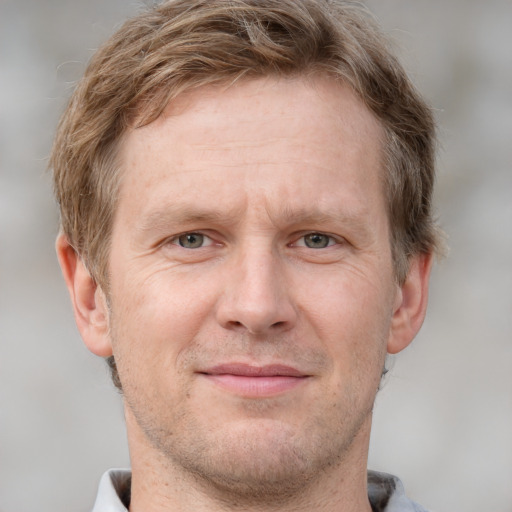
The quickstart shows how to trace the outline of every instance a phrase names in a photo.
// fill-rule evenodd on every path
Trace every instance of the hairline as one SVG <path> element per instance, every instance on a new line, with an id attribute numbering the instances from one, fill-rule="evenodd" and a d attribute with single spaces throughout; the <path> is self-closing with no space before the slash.
<path id="1" fill-rule="evenodd" d="M 244 75 L 231 80 L 225 79 L 200 85 L 192 84 L 175 95 L 168 102 L 148 103 L 144 109 L 136 108 L 129 123 L 124 128 L 120 134 L 105 150 L 108 161 L 106 169 L 113 183 L 113 199 L 111 205 L 111 212 L 110 223 L 107 230 L 108 235 L 101 245 L 94 262 L 86 255 L 81 255 L 94 280 L 100 285 L 106 294 L 110 288 L 110 268 L 109 263 L 112 238 L 112 232 L 116 218 L 123 180 L 123 165 L 121 161 L 122 149 L 130 132 L 149 125 L 166 115 L 165 110 L 179 97 L 184 94 L 194 93 L 206 87 L 219 87 L 224 90 L 240 82 L 251 82 L 257 80 L 275 78 L 289 80 L 297 79 L 311 81 L 316 78 L 315 71 L 322 72 L 325 78 L 348 87 L 355 96 L 377 122 L 381 130 L 382 135 L 379 139 L 380 164 L 378 169 L 382 192 L 385 204 L 393 269 L 397 282 L 402 283 L 407 275 L 409 258 L 413 255 L 423 251 L 416 251 L 411 254 L 405 254 L 395 236 L 397 227 L 392 224 L 392 206 L 391 187 L 393 157 L 388 148 L 390 140 L 393 136 L 391 129 L 366 103 L 363 97 L 347 79 L 339 73 L 335 74 L 320 63 L 314 63 L 306 70 L 296 70 L 291 73 L 269 73 L 248 76 Z M 151 116 L 146 117 L 149 111 Z"/>

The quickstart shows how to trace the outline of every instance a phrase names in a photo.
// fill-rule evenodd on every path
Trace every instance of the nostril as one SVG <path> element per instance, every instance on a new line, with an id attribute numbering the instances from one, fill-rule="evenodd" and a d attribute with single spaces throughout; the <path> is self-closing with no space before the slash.
<path id="1" fill-rule="evenodd" d="M 268 298 L 262 297 L 261 300 L 244 300 L 234 296 L 234 297 L 221 301 L 216 312 L 216 319 L 223 328 L 235 330 L 238 332 L 246 331 L 251 334 L 274 333 L 292 328 L 295 322 L 296 314 L 295 309 L 287 298 L 277 300 L 272 297 Z"/>

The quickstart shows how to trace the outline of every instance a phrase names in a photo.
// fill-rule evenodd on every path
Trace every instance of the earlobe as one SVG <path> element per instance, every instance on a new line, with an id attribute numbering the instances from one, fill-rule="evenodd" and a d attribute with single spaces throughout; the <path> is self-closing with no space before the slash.
<path id="1" fill-rule="evenodd" d="M 432 263 L 432 254 L 421 253 L 411 258 L 409 271 L 405 281 L 400 287 L 397 293 L 397 298 L 393 314 L 390 333 L 387 348 L 388 353 L 393 354 L 397 353 L 406 348 L 412 341 L 418 332 L 422 324 L 425 317 L 428 300 L 429 279 Z"/>
<path id="2" fill-rule="evenodd" d="M 73 306 L 76 323 L 83 340 L 90 351 L 99 356 L 106 357 L 112 355 L 112 350 L 109 333 L 109 318 L 107 302 L 104 292 L 91 276 L 82 260 L 68 241 L 64 234 L 59 234 L 56 244 L 57 255 Z"/>

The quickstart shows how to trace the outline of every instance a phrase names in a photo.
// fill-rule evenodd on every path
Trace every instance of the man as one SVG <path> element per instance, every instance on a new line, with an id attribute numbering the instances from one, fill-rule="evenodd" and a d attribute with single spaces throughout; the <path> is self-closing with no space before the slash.
<path id="1" fill-rule="evenodd" d="M 165 511 L 422 511 L 421 507 L 406 498 L 398 478 L 366 471 L 373 404 L 388 353 L 401 352 L 417 334 L 425 315 L 431 260 L 438 244 L 431 213 L 433 177 L 433 123 L 431 113 L 387 49 L 385 41 L 363 10 L 349 3 L 318 0 L 170 0 L 128 21 L 94 56 L 61 121 L 51 160 L 62 221 L 57 250 L 81 335 L 90 351 L 108 360 L 116 386 L 123 392 L 132 471 L 113 471 L 104 475 L 94 510 Z"/>

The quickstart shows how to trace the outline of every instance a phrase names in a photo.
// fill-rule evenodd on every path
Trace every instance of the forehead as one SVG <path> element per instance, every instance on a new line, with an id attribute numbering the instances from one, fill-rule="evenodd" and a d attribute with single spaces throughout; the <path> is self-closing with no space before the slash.
<path id="1" fill-rule="evenodd" d="M 136 190 L 138 196 L 147 192 L 147 206 L 178 199 L 171 189 L 194 194 L 198 201 L 204 199 L 197 185 L 215 189 L 219 197 L 228 198 L 233 192 L 231 182 L 243 180 L 246 191 L 255 192 L 256 185 L 271 184 L 271 189 L 265 192 L 286 199 L 293 210 L 294 195 L 299 197 L 310 191 L 320 203 L 323 197 L 332 193 L 328 182 L 339 185 L 342 178 L 344 187 L 338 188 L 341 200 L 344 193 L 348 206 L 351 198 L 380 178 L 383 131 L 380 124 L 349 87 L 331 78 L 320 76 L 308 79 L 303 77 L 283 79 L 268 78 L 239 82 L 228 87 L 206 86 L 178 96 L 157 120 L 144 127 L 130 129 L 123 141 L 121 149 L 122 182 L 121 194 Z M 320 191 L 319 182 L 328 185 Z"/>
<path id="2" fill-rule="evenodd" d="M 335 144 L 340 137 L 369 138 L 377 142 L 381 140 L 383 131 L 379 121 L 362 102 L 350 86 L 335 78 L 321 74 L 317 76 L 299 76 L 284 78 L 265 77 L 251 80 L 242 80 L 230 85 L 215 85 L 205 86 L 185 92 L 173 99 L 163 112 L 150 126 L 155 131 L 164 126 L 170 127 L 174 120 L 178 124 L 185 115 L 188 131 L 200 135 L 207 135 L 210 142 L 223 142 L 223 132 L 211 128 L 222 128 L 242 127 L 235 133 L 241 142 L 245 140 L 257 141 L 260 137 L 261 119 L 267 125 L 265 130 L 269 139 L 273 133 L 278 139 L 286 135 L 295 135 L 300 131 L 302 135 L 315 139 L 315 134 L 322 137 L 324 147 L 328 149 L 331 143 Z M 180 133 L 175 132 L 174 136 L 179 137 Z"/>

